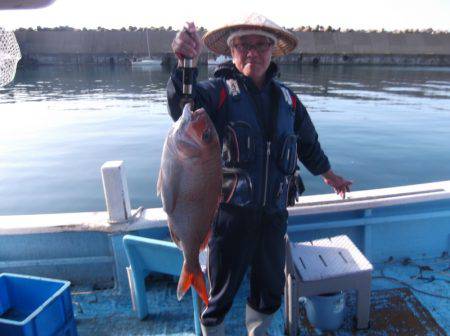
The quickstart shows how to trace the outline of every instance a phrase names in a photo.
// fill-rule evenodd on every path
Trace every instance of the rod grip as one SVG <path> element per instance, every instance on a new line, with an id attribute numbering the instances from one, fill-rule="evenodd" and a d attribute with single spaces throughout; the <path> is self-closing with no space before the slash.
<path id="1" fill-rule="evenodd" d="M 193 65 L 193 61 L 194 60 L 185 58 L 184 60 L 183 58 L 183 95 L 186 96 L 192 96 L 193 74 L 194 69 Z"/>

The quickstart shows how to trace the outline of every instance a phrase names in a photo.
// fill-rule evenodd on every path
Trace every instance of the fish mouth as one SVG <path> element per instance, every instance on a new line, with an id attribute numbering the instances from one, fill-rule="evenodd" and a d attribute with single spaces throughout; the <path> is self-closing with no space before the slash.
<path id="1" fill-rule="evenodd" d="M 210 143 L 213 135 L 213 125 L 206 111 L 202 108 L 192 111 L 187 103 L 183 110 L 183 114 L 177 131 L 178 137 L 177 142 L 178 149 L 182 152 L 193 154 L 193 153 L 202 149 L 205 144 Z"/>
<path id="2" fill-rule="evenodd" d="M 194 129 L 196 134 L 201 134 L 206 130 L 208 125 L 207 116 L 205 112 L 200 110 L 201 112 L 199 113 L 193 112 L 191 121 L 193 129 Z"/>
<path id="3" fill-rule="evenodd" d="M 194 111 L 192 111 L 191 115 L 192 121 L 195 121 L 199 119 L 199 118 L 203 118 L 207 115 L 205 110 L 202 108 Z"/>
<path id="4" fill-rule="evenodd" d="M 192 111 L 191 103 L 187 103 L 183 109 L 182 115 L 181 118 L 183 119 L 183 123 L 196 123 L 199 121 L 204 120 L 207 115 L 206 111 L 202 108 Z"/>
<path id="5" fill-rule="evenodd" d="M 192 116 L 195 111 L 192 111 L 192 107 L 191 103 L 186 103 L 183 109 L 182 114 L 182 118 L 186 121 L 190 121 L 192 117 Z"/>

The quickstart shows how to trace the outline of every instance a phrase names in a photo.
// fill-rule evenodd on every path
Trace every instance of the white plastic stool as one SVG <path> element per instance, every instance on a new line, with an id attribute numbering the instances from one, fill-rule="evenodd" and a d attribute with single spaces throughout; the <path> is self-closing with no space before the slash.
<path id="1" fill-rule="evenodd" d="M 299 307 L 298 298 L 337 292 L 354 288 L 357 292 L 357 329 L 364 329 L 369 327 L 369 321 L 372 265 L 345 234 L 334 237 L 316 240 L 309 242 L 291 243 L 286 235 L 286 258 L 285 313 L 286 334 L 296 336 L 298 331 Z"/>

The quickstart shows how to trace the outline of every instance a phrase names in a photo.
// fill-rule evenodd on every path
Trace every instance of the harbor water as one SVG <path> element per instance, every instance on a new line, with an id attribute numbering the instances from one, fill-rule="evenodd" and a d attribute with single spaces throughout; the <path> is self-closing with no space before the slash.
<path id="1" fill-rule="evenodd" d="M 48 67 L 19 70 L 13 83 L 0 90 L 0 215 L 93 211 L 105 211 L 100 168 L 103 163 L 110 160 L 124 160 L 132 207 L 158 207 L 162 204 L 156 195 L 156 185 L 163 141 L 172 121 L 168 115 L 165 89 L 170 70 L 158 66 L 147 69 L 96 67 Z M 319 134 L 319 138 L 335 172 L 353 181 L 353 190 L 369 189 L 445 180 L 450 180 L 450 68 L 438 67 L 328 66 L 314 67 L 281 66 L 280 79 L 293 89 L 307 108 Z M 332 192 L 319 177 L 314 177 L 302 166 L 302 174 L 308 194 Z M 200 68 L 200 80 L 212 75 L 212 69 Z"/>

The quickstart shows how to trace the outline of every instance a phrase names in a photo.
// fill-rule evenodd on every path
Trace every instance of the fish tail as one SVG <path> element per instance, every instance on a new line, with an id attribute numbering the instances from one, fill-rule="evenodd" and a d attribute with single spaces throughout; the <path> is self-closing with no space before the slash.
<path id="1" fill-rule="evenodd" d="M 181 300 L 191 286 L 192 285 L 195 289 L 202 300 L 207 306 L 209 302 L 206 289 L 206 285 L 200 265 L 195 272 L 189 272 L 186 267 L 186 262 L 184 262 L 183 265 L 177 289 L 177 296 L 178 300 Z"/>

